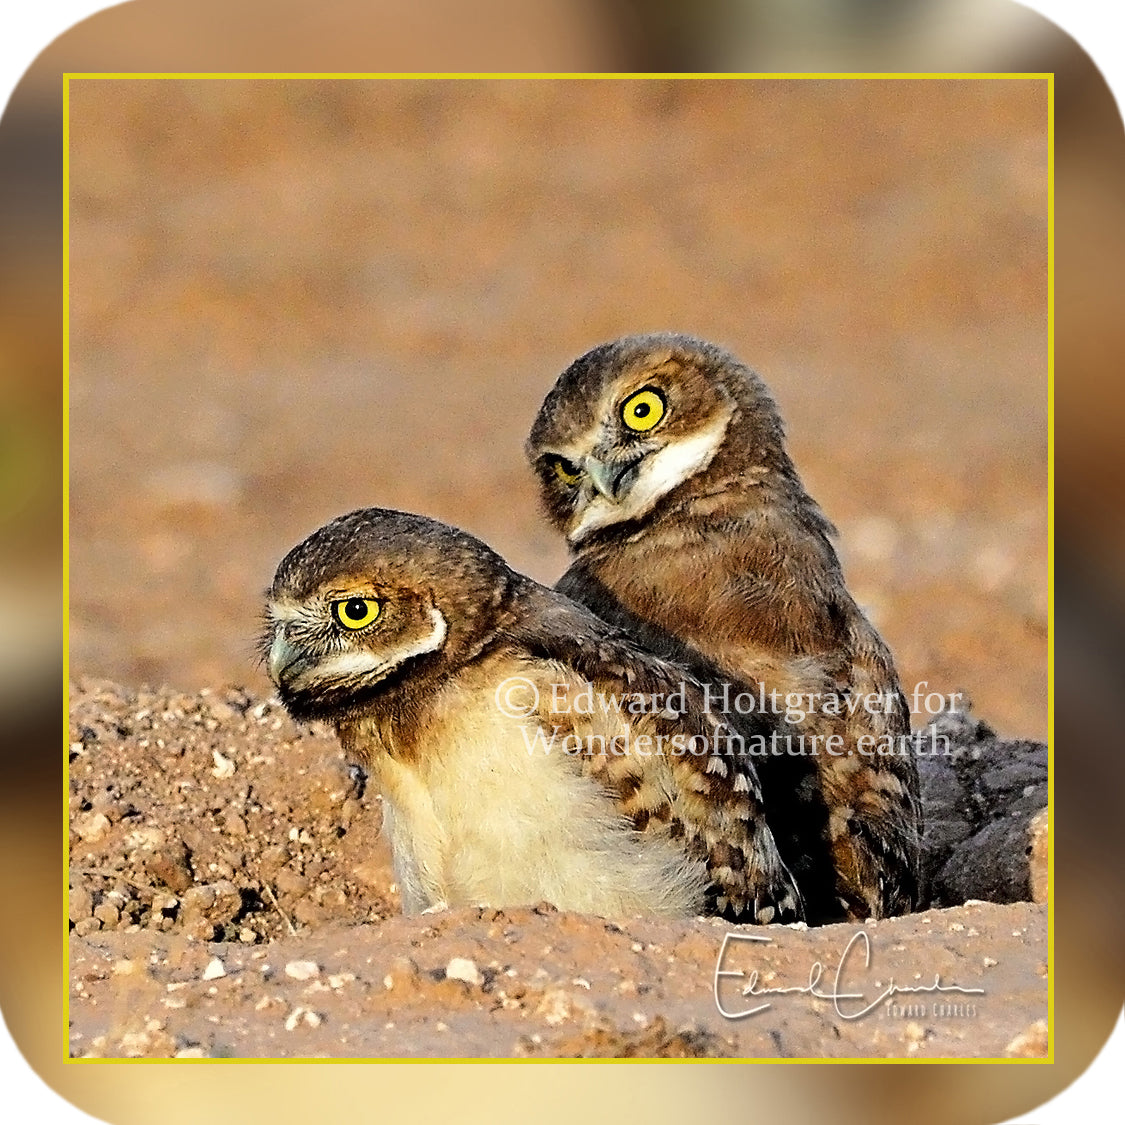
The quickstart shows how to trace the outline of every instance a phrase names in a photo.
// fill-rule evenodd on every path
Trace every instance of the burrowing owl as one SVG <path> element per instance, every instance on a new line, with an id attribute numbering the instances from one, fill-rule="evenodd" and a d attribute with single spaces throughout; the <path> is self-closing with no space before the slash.
<path id="1" fill-rule="evenodd" d="M 511 570 L 498 555 L 473 537 L 435 521 L 390 510 L 366 509 L 340 517 L 314 533 L 284 557 L 268 594 L 262 653 L 286 707 L 295 718 L 332 722 L 346 752 L 368 768 L 382 795 L 398 883 L 408 913 L 441 905 L 510 905 L 547 900 L 559 907 L 610 916 L 690 914 L 705 910 L 743 921 L 791 921 L 800 915 L 800 898 L 761 814 L 759 785 L 752 760 L 732 749 L 724 721 L 705 712 L 699 684 L 680 669 L 645 652 L 583 607 Z"/>
<path id="2" fill-rule="evenodd" d="M 729 682 L 735 698 L 764 701 L 792 750 L 794 735 L 806 736 L 795 753 L 758 762 L 766 812 L 782 853 L 802 889 L 810 922 L 885 915 L 911 910 L 917 891 L 920 821 L 916 764 L 901 736 L 909 733 L 909 717 L 889 650 L 848 592 L 831 538 L 836 532 L 806 491 L 785 448 L 783 425 L 770 393 L 759 376 L 726 351 L 693 338 L 671 334 L 630 337 L 597 347 L 571 364 L 546 397 L 526 445 L 549 517 L 566 537 L 575 559 L 556 587 L 659 654 L 687 664 L 703 683 Z M 811 704 L 805 720 L 787 703 L 797 695 Z"/>

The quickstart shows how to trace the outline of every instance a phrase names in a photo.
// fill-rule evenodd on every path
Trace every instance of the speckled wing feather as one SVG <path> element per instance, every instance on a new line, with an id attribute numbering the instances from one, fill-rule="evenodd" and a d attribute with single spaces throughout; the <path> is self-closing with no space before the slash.
<path id="1" fill-rule="evenodd" d="M 509 634 L 533 656 L 555 662 L 589 684 L 596 698 L 676 699 L 678 714 L 652 707 L 630 718 L 633 743 L 628 752 L 581 755 L 582 768 L 600 780 L 640 831 L 661 833 L 682 842 L 688 855 L 705 863 L 710 881 L 706 909 L 736 922 L 791 922 L 804 916 L 798 887 L 781 858 L 763 808 L 761 790 L 753 757 L 720 715 L 709 713 L 701 685 L 682 668 L 649 654 L 582 607 L 544 588 L 529 586 L 521 595 L 521 611 Z M 556 726 L 574 721 L 573 714 L 554 711 L 544 699 L 540 721 Z M 637 752 L 637 738 L 652 738 L 649 752 Z"/>
<path id="2" fill-rule="evenodd" d="M 730 537 L 709 540 L 706 560 L 665 543 L 662 550 L 641 540 L 625 544 L 593 565 L 588 558 L 575 561 L 557 588 L 653 651 L 684 664 L 703 682 L 757 695 L 760 684 L 787 694 L 819 700 L 799 723 L 768 715 L 783 738 L 841 736 L 848 753 L 764 757 L 759 768 L 766 809 L 783 857 L 801 887 L 810 924 L 907 913 L 917 904 L 921 822 L 917 772 L 909 742 L 909 717 L 888 650 L 841 586 L 814 599 L 797 597 L 800 587 L 754 579 L 764 605 L 746 601 L 743 589 L 693 587 L 689 573 L 742 574 Z M 821 612 L 832 627 L 832 643 L 817 653 L 816 630 L 784 644 L 761 630 Z M 874 740 L 895 739 L 900 745 L 894 753 L 860 754 L 857 746 L 864 735 Z M 891 708 L 866 711 L 864 698 L 891 698 Z M 653 591 L 684 590 L 673 608 Z M 642 613 L 625 604 L 622 593 L 642 606 Z M 727 720 L 740 728 L 744 718 L 732 713 Z M 824 608 L 839 604 L 835 617 Z M 836 699 L 838 715 L 827 705 Z"/>

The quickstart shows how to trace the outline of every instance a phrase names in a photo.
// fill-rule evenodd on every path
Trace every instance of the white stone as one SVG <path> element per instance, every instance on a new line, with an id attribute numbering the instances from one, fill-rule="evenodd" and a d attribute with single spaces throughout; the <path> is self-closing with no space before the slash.
<path id="1" fill-rule="evenodd" d="M 284 970 L 286 975 L 293 979 L 300 981 L 306 981 L 314 978 L 319 975 L 320 969 L 316 962 L 310 961 L 292 961 L 287 963 Z"/>
<path id="2" fill-rule="evenodd" d="M 225 967 L 220 959 L 215 956 L 208 964 L 204 970 L 201 979 L 205 981 L 213 980 L 225 977 L 226 973 Z"/>
<path id="3" fill-rule="evenodd" d="M 459 980 L 474 986 L 479 986 L 483 983 L 483 979 L 474 961 L 466 958 L 454 957 L 449 961 L 445 971 L 447 978 Z"/>

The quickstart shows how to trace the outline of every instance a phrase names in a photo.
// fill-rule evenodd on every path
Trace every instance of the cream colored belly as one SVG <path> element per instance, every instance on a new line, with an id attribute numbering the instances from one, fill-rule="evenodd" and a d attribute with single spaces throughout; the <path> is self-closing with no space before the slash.
<path id="1" fill-rule="evenodd" d="M 462 709 L 455 720 L 434 731 L 435 745 L 421 763 L 406 765 L 381 754 L 372 765 L 383 794 L 387 825 L 405 912 L 412 913 L 439 904 L 504 906 L 549 901 L 559 908 L 614 917 L 648 914 L 683 916 L 700 912 L 705 879 L 701 864 L 688 860 L 678 845 L 662 837 L 638 833 L 595 781 L 581 772 L 578 762 L 559 752 L 528 751 L 519 723 L 503 716 L 490 704 L 473 710 Z"/>

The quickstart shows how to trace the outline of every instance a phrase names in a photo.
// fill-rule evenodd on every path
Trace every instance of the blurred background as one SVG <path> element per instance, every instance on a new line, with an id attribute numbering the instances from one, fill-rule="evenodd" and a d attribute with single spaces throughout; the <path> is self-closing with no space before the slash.
<path id="1" fill-rule="evenodd" d="M 259 594 L 285 550 L 324 519 L 361 503 L 403 506 L 455 522 L 485 538 L 522 570 L 552 582 L 565 556 L 538 516 L 520 446 L 544 392 L 574 354 L 618 333 L 672 327 L 726 343 L 763 374 L 779 399 L 805 480 L 839 528 L 850 584 L 895 649 L 904 681 L 964 691 L 1005 735 L 1047 735 L 1046 101 L 1043 82 L 85 82 L 71 84 L 71 673 L 192 688 L 235 682 L 267 690 L 250 657 Z M 169 1119 L 193 1120 L 216 1097 L 256 1106 L 253 1070 L 65 1069 L 62 1016 L 40 1000 L 58 987 L 58 713 L 61 541 L 62 75 L 64 71 L 1010 70 L 1057 73 L 1057 404 L 1059 536 L 1056 848 L 1058 1066 L 1053 1068 L 843 1069 L 690 1068 L 506 1073 L 504 1106 L 559 1082 L 559 1106 L 642 1107 L 654 1119 L 756 1104 L 857 1122 L 909 1101 L 920 1121 L 945 1115 L 952 1097 L 965 1120 L 997 1120 L 1039 1102 L 1090 1059 L 1120 1004 L 1119 762 L 1112 716 L 1121 685 L 1120 386 L 1120 262 L 1125 259 L 1125 140 L 1111 96 L 1083 53 L 1048 24 L 1006 0 L 609 2 L 329 3 L 141 0 L 102 13 L 50 45 L 18 88 L 0 125 L 0 702 L 6 770 L 2 857 L 6 900 L 20 924 L 0 928 L 0 993 L 12 1032 L 56 1086 L 113 1120 L 148 1120 L 155 1097 Z M 447 1105 L 497 1109 L 488 1070 L 461 1070 L 419 1091 L 409 1072 L 379 1069 L 380 1096 L 409 1118 Z M 273 1068 L 270 1118 L 325 1112 L 328 1098 L 364 1096 L 364 1070 L 332 1071 Z"/>
<path id="2" fill-rule="evenodd" d="M 520 569 L 549 584 L 565 569 L 565 546 L 540 516 L 522 445 L 544 393 L 571 358 L 597 343 L 632 331 L 675 329 L 723 342 L 760 370 L 777 393 L 807 485 L 841 527 L 841 549 L 857 595 L 898 654 L 904 682 L 927 681 L 933 691 L 965 690 L 1004 733 L 1044 737 L 1047 711 L 1047 82 L 1029 81 L 71 81 L 71 673 L 192 688 L 231 681 L 269 690 L 251 651 L 263 589 L 287 548 L 338 512 L 373 504 L 423 512 L 478 533 Z"/>

